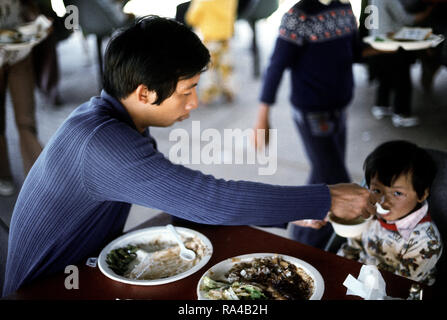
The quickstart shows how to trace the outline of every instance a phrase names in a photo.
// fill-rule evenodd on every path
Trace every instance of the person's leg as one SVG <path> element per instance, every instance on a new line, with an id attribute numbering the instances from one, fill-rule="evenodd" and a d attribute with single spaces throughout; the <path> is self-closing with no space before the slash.
<path id="1" fill-rule="evenodd" d="M 205 46 L 207 47 L 210 53 L 210 58 L 211 62 L 208 71 L 202 75 L 201 80 L 199 85 L 200 93 L 200 102 L 204 104 L 209 104 L 213 103 L 218 96 L 221 90 L 218 85 L 219 81 L 219 77 L 218 72 L 219 65 L 220 51 L 219 53 L 220 45 L 215 41 L 204 41 Z"/>
<path id="2" fill-rule="evenodd" d="M 427 93 L 431 93 L 433 88 L 434 79 L 441 66 L 440 59 L 441 61 L 441 46 L 436 46 L 438 47 L 428 49 L 422 52 L 420 57 L 422 73 L 421 71 L 421 79 L 420 79 L 423 90 Z"/>
<path id="3" fill-rule="evenodd" d="M 14 109 L 15 118 L 20 140 L 20 144 L 25 176 L 29 171 L 42 150 L 42 148 L 37 137 L 37 129 L 35 117 L 34 81 L 33 68 L 31 56 L 14 64 L 10 69 L 8 83 Z"/>
<path id="4" fill-rule="evenodd" d="M 414 61 L 412 54 L 407 52 L 398 52 L 395 58 L 393 65 L 394 71 L 392 75 L 394 97 L 392 122 L 395 127 L 409 127 L 418 125 L 419 121 L 418 117 L 412 116 L 412 92 L 413 88 L 411 76 L 411 66 Z"/>
<path id="5" fill-rule="evenodd" d="M 6 134 L 6 106 L 7 72 L 5 67 L 0 67 L 0 179 L 5 180 L 11 180 L 12 178 L 10 167 L 7 147 Z"/>
<path id="6" fill-rule="evenodd" d="M 15 188 L 11 172 L 10 167 L 6 137 L 6 106 L 7 72 L 7 67 L 0 67 L 0 196 L 9 196 L 14 194 Z"/>
<path id="7" fill-rule="evenodd" d="M 378 84 L 376 90 L 375 105 L 371 108 L 371 112 L 376 119 L 380 120 L 386 116 L 390 116 L 392 112 L 390 105 L 391 83 L 389 67 L 389 61 L 388 57 L 383 56 L 379 56 L 374 59 L 374 63 L 373 65 Z"/>
<path id="8" fill-rule="evenodd" d="M 410 72 L 411 64 L 406 54 L 399 54 L 394 61 L 394 71 L 391 75 L 392 80 L 393 84 L 394 96 L 394 104 L 393 102 L 394 113 L 406 116 L 410 116 L 411 112 L 412 84 Z"/>
<path id="9" fill-rule="evenodd" d="M 232 103 L 234 99 L 234 95 L 232 83 L 233 68 L 231 59 L 230 50 L 230 41 L 226 40 L 221 41 L 221 47 L 219 59 L 219 70 L 220 84 L 222 88 L 222 95 L 226 102 Z"/>
<path id="10" fill-rule="evenodd" d="M 332 184 L 343 182 L 349 182 L 350 178 L 345 165 L 346 125 L 345 112 L 317 112 L 313 113 L 304 113 L 301 120 L 296 119 L 295 123 L 302 139 L 311 168 L 311 174 L 308 181 L 309 184 L 321 183 Z"/>
<path id="11" fill-rule="evenodd" d="M 320 183 L 331 184 L 346 182 L 350 182 L 350 178 L 345 165 L 346 139 L 346 117 L 345 112 L 321 112 L 315 113 L 300 114 L 295 120 L 296 125 L 302 139 L 311 167 L 311 173 L 307 183 L 312 184 Z M 291 224 L 290 233 L 291 238 L 297 241 L 323 249 L 326 245 L 333 233 L 333 227 L 329 224 L 320 229 L 314 229 Z"/>
<path id="12" fill-rule="evenodd" d="M 388 107 L 389 106 L 390 94 L 390 85 L 388 80 L 386 79 L 379 79 L 379 82 L 377 87 L 376 100 L 376 106 L 384 107 Z"/>
<path id="13" fill-rule="evenodd" d="M 58 57 L 56 49 L 56 37 L 54 33 L 51 33 L 48 37 L 36 46 L 32 50 L 35 77 L 36 81 L 36 87 L 38 87 L 48 102 L 55 106 L 61 105 L 61 101 L 58 88 L 59 82 L 59 70 Z"/>

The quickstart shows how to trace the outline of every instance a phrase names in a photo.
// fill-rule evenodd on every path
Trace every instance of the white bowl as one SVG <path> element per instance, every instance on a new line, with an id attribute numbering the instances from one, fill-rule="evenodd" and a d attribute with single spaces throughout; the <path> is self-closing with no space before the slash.
<path id="1" fill-rule="evenodd" d="M 352 220 L 346 220 L 339 218 L 335 216 L 331 213 L 329 216 L 329 220 L 333 227 L 336 234 L 343 237 L 348 238 L 356 237 L 360 235 L 364 231 L 367 226 L 371 216 L 366 219 L 362 217 L 357 218 Z"/>

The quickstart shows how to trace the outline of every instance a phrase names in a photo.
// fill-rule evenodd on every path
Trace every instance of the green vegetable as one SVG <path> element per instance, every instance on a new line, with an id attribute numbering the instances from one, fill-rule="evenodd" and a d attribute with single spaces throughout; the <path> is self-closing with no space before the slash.
<path id="1" fill-rule="evenodd" d="M 206 276 L 203 281 L 202 290 L 206 291 L 205 295 L 207 298 L 221 300 L 264 300 L 268 299 L 261 288 L 251 284 L 243 283 L 236 281 L 230 284 L 226 282 L 214 280 Z"/>
<path id="2" fill-rule="evenodd" d="M 123 276 L 127 272 L 129 264 L 137 257 L 136 251 L 138 250 L 138 247 L 132 245 L 128 245 L 125 247 L 119 248 L 112 250 L 107 254 L 106 261 L 110 268 L 117 274 Z"/>
<path id="3" fill-rule="evenodd" d="M 259 288 L 252 285 L 244 285 L 240 287 L 250 294 L 250 299 L 256 300 L 263 299 L 267 299 L 267 298 L 262 291 L 263 290 Z"/>
<path id="4" fill-rule="evenodd" d="M 204 289 L 213 289 L 225 287 L 228 288 L 229 286 L 229 284 L 227 283 L 216 281 L 212 279 L 207 276 L 205 276 L 203 281 Z"/>

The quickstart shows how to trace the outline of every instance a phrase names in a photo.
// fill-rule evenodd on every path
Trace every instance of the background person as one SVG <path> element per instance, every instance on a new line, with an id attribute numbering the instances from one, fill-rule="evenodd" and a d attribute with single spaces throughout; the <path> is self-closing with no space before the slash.
<path id="1" fill-rule="evenodd" d="M 387 116 L 392 116 L 392 124 L 396 127 L 411 127 L 419 124 L 419 117 L 412 115 L 412 95 L 413 87 L 410 70 L 416 58 L 416 53 L 400 49 L 395 53 L 387 53 L 382 55 L 378 55 L 370 59 L 370 70 L 372 73 L 372 77 L 377 79 L 378 83 L 375 104 L 371 109 L 372 115 L 379 120 Z M 376 6 L 379 20 L 378 27 L 370 30 L 370 34 L 374 36 L 387 35 L 398 31 L 405 26 L 413 26 L 427 18 L 431 12 L 432 6 L 427 7 L 424 11 L 416 14 L 411 14 L 407 12 L 400 1 L 370 0 L 370 4 Z"/>
<path id="2" fill-rule="evenodd" d="M 26 175 L 41 152 L 42 148 L 38 140 L 35 113 L 34 81 L 33 64 L 32 58 L 30 54 L 31 48 L 25 48 L 17 50 L 7 50 L 0 45 L 0 196 L 9 196 L 15 193 L 15 187 L 12 176 L 9 160 L 6 136 L 6 97 L 8 88 L 10 94 L 14 111 L 14 116 L 19 136 L 21 153 L 23 162 L 23 168 Z M 26 9 L 19 0 L 0 0 L 0 29 L 12 29 L 25 22 L 23 17 L 27 14 Z"/>
<path id="3" fill-rule="evenodd" d="M 307 184 L 323 183 L 327 184 L 349 182 L 350 178 L 345 162 L 346 146 L 346 109 L 352 98 L 354 82 L 352 68 L 353 62 L 361 57 L 363 47 L 358 36 L 357 23 L 349 1 L 313 0 L 302 0 L 296 4 L 283 16 L 275 46 L 265 73 L 260 98 L 260 105 L 254 130 L 264 129 L 266 134 L 265 141 L 268 142 L 268 131 L 270 127 L 269 112 L 276 99 L 276 95 L 284 72 L 289 69 L 291 73 L 291 82 L 292 88 L 290 97 L 293 107 L 292 111 L 295 124 L 304 145 L 311 169 Z M 332 227 L 328 224 L 318 231 L 304 226 L 292 225 L 291 236 L 295 240 L 321 248 L 325 246 L 333 232 Z M 262 147 L 259 142 L 254 140 L 258 147 Z"/>
<path id="4" fill-rule="evenodd" d="M 234 101 L 234 94 L 231 81 L 231 76 L 233 72 L 233 68 L 230 55 L 230 41 L 234 33 L 234 25 L 236 18 L 238 0 L 192 0 L 185 17 L 188 25 L 191 26 L 201 34 L 204 43 L 211 55 L 211 62 L 208 73 L 203 76 L 200 89 L 201 102 L 205 104 L 209 104 L 216 101 L 220 98 L 223 98 L 225 102 L 230 103 Z"/>

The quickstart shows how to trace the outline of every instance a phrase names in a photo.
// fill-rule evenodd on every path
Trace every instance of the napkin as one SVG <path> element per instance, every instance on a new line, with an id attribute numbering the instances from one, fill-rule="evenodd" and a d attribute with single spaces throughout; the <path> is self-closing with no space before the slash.
<path id="1" fill-rule="evenodd" d="M 386 294 L 386 285 L 384 280 L 376 266 L 372 265 L 363 265 L 360 271 L 359 275 L 357 279 L 349 273 L 343 284 L 343 285 L 348 288 L 346 295 L 356 295 L 361 297 L 367 300 L 383 300 L 388 298 Z"/>

